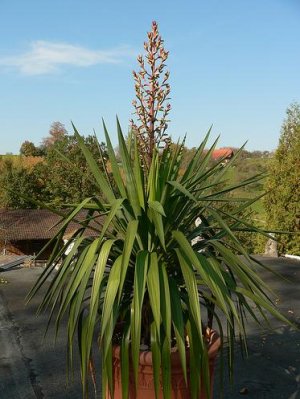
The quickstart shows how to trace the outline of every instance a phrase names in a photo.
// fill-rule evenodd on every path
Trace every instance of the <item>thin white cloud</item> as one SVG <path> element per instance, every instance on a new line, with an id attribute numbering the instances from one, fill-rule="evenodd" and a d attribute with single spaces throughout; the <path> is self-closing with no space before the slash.
<path id="1" fill-rule="evenodd" d="M 86 48 L 65 43 L 56 43 L 44 41 L 36 41 L 31 43 L 29 51 L 18 55 L 7 57 L 0 57 L 0 66 L 12 68 L 11 67 L 15 68 L 25 75 L 39 75 L 55 73 L 61 70 L 63 66 L 87 67 L 99 64 L 113 64 L 121 62 L 125 57 L 134 55 L 134 51 L 128 47 L 125 46 L 109 50 L 91 50 Z"/>

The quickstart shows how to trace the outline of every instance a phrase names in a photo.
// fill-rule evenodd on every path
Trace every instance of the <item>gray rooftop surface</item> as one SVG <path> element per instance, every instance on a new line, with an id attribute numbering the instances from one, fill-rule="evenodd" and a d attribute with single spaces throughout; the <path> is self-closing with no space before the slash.
<path id="1" fill-rule="evenodd" d="M 74 371 L 73 381 L 66 383 L 66 371 L 65 362 L 66 358 L 65 343 L 66 334 L 62 331 L 59 335 L 55 346 L 50 332 L 49 337 L 43 340 L 47 316 L 43 315 L 36 317 L 35 312 L 41 299 L 39 295 L 26 307 L 24 298 L 41 272 L 42 268 L 16 268 L 0 272 L 0 399 L 69 399 L 82 399 L 78 361 Z M 248 359 L 242 359 L 237 347 L 236 354 L 234 384 L 232 388 L 225 377 L 224 399 L 235 399 L 244 397 L 254 399 L 300 399 L 300 332 L 293 330 L 282 322 L 274 321 L 272 331 L 258 329 L 256 325 L 249 321 L 247 328 L 249 339 L 249 355 Z M 278 297 L 278 306 L 284 314 L 296 322 L 300 322 L 300 262 L 284 258 L 261 258 L 267 265 L 291 280 L 287 282 L 265 272 L 260 273 L 276 292 Z M 218 388 L 218 370 L 217 370 L 214 399 L 220 399 L 221 395 Z M 100 365 L 96 365 L 98 371 Z"/>

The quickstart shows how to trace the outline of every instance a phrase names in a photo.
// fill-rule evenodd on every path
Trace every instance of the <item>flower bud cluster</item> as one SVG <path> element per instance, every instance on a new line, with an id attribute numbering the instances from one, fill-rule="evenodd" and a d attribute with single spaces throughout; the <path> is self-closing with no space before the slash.
<path id="1" fill-rule="evenodd" d="M 133 72 L 135 86 L 136 98 L 132 103 L 135 109 L 136 121 L 131 120 L 132 129 L 137 136 L 139 146 L 142 150 L 144 161 L 148 167 L 151 161 L 154 148 L 164 149 L 170 143 L 170 139 L 166 133 L 168 125 L 168 115 L 171 109 L 169 102 L 170 86 L 168 82 L 169 76 L 169 71 L 164 73 L 165 63 L 168 57 L 169 52 L 164 49 L 163 44 L 164 43 L 158 31 L 157 23 L 153 20 L 151 32 L 148 33 L 148 41 L 144 43 L 144 48 L 146 52 L 145 58 L 140 54 L 137 59 L 140 69 L 138 72 Z"/>

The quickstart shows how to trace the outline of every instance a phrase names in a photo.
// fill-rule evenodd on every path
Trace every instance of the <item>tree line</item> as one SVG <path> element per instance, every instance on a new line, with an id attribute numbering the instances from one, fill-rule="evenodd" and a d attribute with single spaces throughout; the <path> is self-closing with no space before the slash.
<path id="1" fill-rule="evenodd" d="M 95 187 L 92 178 L 89 174 L 85 158 L 79 148 L 74 135 L 70 135 L 63 124 L 55 121 L 50 128 L 48 136 L 44 138 L 39 146 L 28 140 L 24 141 L 20 148 L 20 156 L 0 156 L 0 207 L 14 209 L 39 207 L 38 203 L 46 203 L 50 205 L 59 207 L 61 203 L 77 203 L 87 196 L 93 195 Z M 98 161 L 100 167 L 106 166 L 107 158 L 106 146 L 103 142 L 99 144 L 95 136 L 89 135 L 84 138 L 85 143 Z M 195 154 L 196 148 L 183 148 L 183 167 L 187 167 Z M 257 151 L 251 152 L 243 150 L 240 157 L 240 161 L 246 158 L 265 157 L 266 153 Z"/>
<path id="2" fill-rule="evenodd" d="M 95 190 L 95 186 L 84 156 L 80 150 L 74 135 L 69 135 L 63 124 L 56 122 L 52 124 L 49 132 L 49 136 L 44 139 L 40 147 L 36 147 L 32 142 L 26 141 L 21 145 L 20 152 L 20 162 L 14 162 L 14 157 L 3 156 L 0 160 L 0 207 L 13 209 L 24 208 L 36 208 L 42 203 L 52 206 L 59 207 L 61 203 L 77 203 L 88 196 L 92 196 Z M 89 135 L 84 138 L 85 143 L 98 161 L 100 168 L 107 159 L 106 147 L 104 143 L 99 144 L 95 136 Z M 22 161 L 23 159 L 30 160 L 30 162 Z"/>
<path id="3" fill-rule="evenodd" d="M 88 196 L 93 196 L 95 189 L 93 179 L 88 170 L 85 158 L 79 148 L 74 135 L 70 135 L 61 122 L 55 122 L 50 126 L 49 134 L 42 142 L 40 146 L 35 146 L 31 141 L 26 141 L 21 145 L 19 158 L 29 162 L 15 162 L 14 157 L 0 156 L 0 208 L 30 208 L 39 207 L 39 203 L 45 203 L 51 206 L 59 207 L 61 203 L 77 203 Z M 283 123 L 278 147 L 274 153 L 267 151 L 253 151 L 241 150 L 239 158 L 234 162 L 231 178 L 238 182 L 256 174 L 267 173 L 267 178 L 258 182 L 252 188 L 252 192 L 244 195 L 259 195 L 265 193 L 264 198 L 259 201 L 259 207 L 254 208 L 250 218 L 257 218 L 259 226 L 265 229 L 278 231 L 275 236 L 279 241 L 279 251 L 300 254 L 300 107 L 298 103 L 293 103 L 287 108 L 286 117 Z M 86 144 L 98 162 L 99 166 L 108 172 L 109 168 L 106 146 L 103 142 L 99 144 L 95 136 L 89 135 L 84 138 Z M 258 252 L 263 249 L 265 240 L 245 234 L 240 237 L 251 251 Z M 195 154 L 196 148 L 183 147 L 183 164 L 186 168 Z"/>

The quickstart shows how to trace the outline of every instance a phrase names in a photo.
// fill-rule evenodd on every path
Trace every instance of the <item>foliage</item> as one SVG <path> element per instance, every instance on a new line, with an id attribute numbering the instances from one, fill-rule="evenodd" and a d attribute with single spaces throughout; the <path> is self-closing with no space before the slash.
<path id="1" fill-rule="evenodd" d="M 7 160 L 1 165 L 0 184 L 0 201 L 1 207 L 6 208 L 18 209 L 35 207 L 34 206 L 29 198 L 39 198 L 39 184 L 33 171 L 23 166 L 13 166 L 13 162 Z"/>
<path id="2" fill-rule="evenodd" d="M 85 197 L 94 195 L 95 191 L 95 185 L 93 181 L 85 158 L 79 147 L 75 136 L 64 135 L 66 136 L 54 142 L 48 149 L 43 163 L 38 164 L 35 169 L 35 174 L 39 179 L 43 200 L 43 202 L 57 206 L 66 203 L 77 203 L 82 201 Z M 101 153 L 104 160 L 107 158 L 105 146 L 102 142 L 99 148 L 97 142 L 94 136 L 87 136 L 84 140 L 86 145 L 90 149 L 98 163 L 100 164 Z M 99 149 L 102 149 L 100 154 Z"/>
<path id="3" fill-rule="evenodd" d="M 196 147 L 189 148 L 184 145 L 180 145 L 179 143 L 170 142 L 169 146 L 170 145 L 174 151 L 181 147 L 182 156 L 181 169 L 180 173 L 183 174 L 188 167 L 189 165 L 196 153 L 197 149 Z"/>
<path id="4" fill-rule="evenodd" d="M 185 349 L 187 335 L 190 343 L 191 369 L 191 388 L 194 393 L 199 389 L 200 371 L 208 368 L 203 331 L 205 324 L 211 326 L 213 317 L 218 318 L 218 310 L 226 317 L 230 343 L 237 332 L 245 339 L 244 312 L 257 319 L 248 301 L 252 300 L 261 312 L 268 310 L 277 317 L 281 317 L 270 302 L 268 288 L 253 269 L 254 260 L 250 259 L 234 234 L 235 229 L 252 229 L 239 219 L 239 215 L 250 202 L 245 200 L 229 215 L 212 204 L 227 200 L 223 190 L 212 192 L 213 188 L 222 181 L 226 168 L 219 164 L 207 168 L 210 152 L 203 154 L 206 138 L 183 176 L 179 174 L 182 158 L 180 150 L 165 149 L 164 154 L 154 151 L 149 173 L 145 173 L 140 160 L 140 148 L 132 141 L 135 157 L 131 158 L 119 128 L 119 142 L 121 165 L 117 164 L 109 137 L 106 133 L 108 150 L 117 192 L 111 189 L 110 182 L 99 168 L 80 136 L 76 136 L 97 184 L 97 195 L 93 198 L 87 198 L 66 217 L 61 230 L 55 239 L 59 240 L 69 222 L 84 208 L 90 209 L 90 218 L 72 239 L 77 238 L 70 254 L 65 258 L 63 250 L 57 246 L 45 271 L 37 283 L 32 294 L 39 288 L 58 263 L 63 262 L 41 305 L 41 311 L 54 299 L 58 327 L 65 311 L 69 311 L 68 335 L 71 347 L 76 325 L 79 329 L 82 375 L 85 380 L 90 358 L 93 335 L 97 334 L 102 355 L 104 386 L 108 380 L 111 387 L 111 372 L 112 340 L 116 323 L 122 322 L 124 327 L 121 331 L 124 396 L 129 384 L 125 377 L 130 351 L 136 372 L 140 342 L 151 345 L 156 371 L 162 365 L 163 373 L 164 397 L 168 398 L 168 389 L 171 343 L 175 336 L 184 371 L 187 367 Z M 100 214 L 103 218 L 103 223 L 94 239 L 85 238 L 84 232 L 94 218 L 98 220 Z M 202 238 L 193 247 L 189 242 L 198 235 Z M 197 228 L 193 222 L 199 216 L 202 223 Z M 234 254 L 233 250 L 244 255 L 244 259 Z M 226 190 L 233 191 L 235 186 L 227 186 Z M 204 307 L 209 315 L 206 322 Z M 158 387 L 158 373 L 155 382 Z"/>
<path id="5" fill-rule="evenodd" d="M 34 156 L 23 157 L 25 156 L 8 155 L 0 156 L 0 208 L 12 208 L 16 209 L 29 208 L 34 208 L 35 206 L 29 198 L 41 199 L 41 187 L 39 179 L 35 172 L 35 166 L 44 160 L 40 157 Z"/>
<path id="6" fill-rule="evenodd" d="M 262 175 L 266 175 L 268 167 L 269 159 L 261 158 L 257 158 L 243 159 L 239 157 L 236 161 L 234 168 L 234 180 L 237 182 L 242 181 L 246 179 L 251 176 L 262 174 Z M 239 193 L 240 195 L 243 191 L 244 194 L 250 191 L 250 193 L 255 193 L 260 194 L 264 192 L 264 180 L 259 180 L 254 184 L 250 187 L 242 187 Z"/>
<path id="7" fill-rule="evenodd" d="M 68 133 L 65 127 L 61 122 L 57 121 L 52 123 L 49 132 L 49 136 L 43 139 L 42 144 L 42 148 L 46 149 L 47 150 L 48 149 L 58 141 L 60 141 L 64 139 L 64 138 Z"/>
<path id="8" fill-rule="evenodd" d="M 3 157 L 0 160 L 0 168 L 1 172 L 0 183 L 1 192 L 0 197 L 0 207 L 9 208 L 35 208 L 38 200 L 46 204 L 58 207 L 65 203 L 76 203 L 81 202 L 83 198 L 94 195 L 95 190 L 95 186 L 85 158 L 79 147 L 75 136 L 66 135 L 61 139 L 55 141 L 48 149 L 44 157 L 18 156 Z M 107 160 L 106 148 L 103 142 L 99 145 L 94 136 L 87 136 L 84 140 L 86 144 L 93 154 L 99 165 Z M 31 197 L 35 201 L 29 200 Z M 66 156 L 68 157 L 67 163 Z"/>
<path id="9" fill-rule="evenodd" d="M 258 200 L 252 204 L 249 210 L 242 215 L 244 220 L 254 224 L 258 229 L 267 229 L 266 224 L 265 210 L 263 206 L 264 183 L 270 161 L 269 152 L 254 151 L 252 152 L 247 151 L 243 148 L 239 150 L 235 148 L 233 152 L 239 154 L 227 169 L 224 179 L 233 184 L 237 185 L 237 189 L 230 193 L 230 213 L 235 208 L 234 198 L 258 198 Z M 267 237 L 253 232 L 242 231 L 236 233 L 237 237 L 248 252 L 252 254 L 257 254 L 264 253 Z M 184 146 L 183 151 L 182 169 L 181 174 L 185 171 L 196 153 L 196 148 L 189 149 Z M 253 179 L 253 183 L 245 186 L 241 183 L 255 176 L 259 178 Z M 216 162 L 212 160 L 209 163 L 210 167 Z M 176 146 L 174 143 L 172 146 Z"/>
<path id="10" fill-rule="evenodd" d="M 34 156 L 41 156 L 42 154 L 42 150 L 34 145 L 34 143 L 27 140 L 23 142 L 20 148 L 20 155 L 27 156 L 25 157 Z"/>
<path id="11" fill-rule="evenodd" d="M 57 121 L 51 124 L 49 131 L 49 135 L 42 140 L 42 144 L 36 147 L 34 143 L 27 140 L 23 142 L 20 148 L 20 155 L 29 156 L 44 156 L 49 149 L 56 143 L 64 140 L 68 133 L 64 125 L 61 122 Z"/>
<path id="12" fill-rule="evenodd" d="M 12 155 L 0 155 L 0 171 L 4 166 L 6 162 L 7 162 L 11 163 L 12 167 L 23 167 L 27 169 L 32 170 L 36 164 L 43 161 L 43 157 L 33 156 L 28 156 L 26 157 L 18 155 L 14 155 L 10 154 Z"/>
<path id="13" fill-rule="evenodd" d="M 227 171 L 226 178 L 234 184 L 238 185 L 252 177 L 258 176 L 251 185 L 242 185 L 231 193 L 232 200 L 235 198 L 257 198 L 257 201 L 253 202 L 247 211 L 243 215 L 243 219 L 251 224 L 254 224 L 258 229 L 269 230 L 266 221 L 266 213 L 263 201 L 265 190 L 264 185 L 266 180 L 269 162 L 271 161 L 268 154 L 267 156 L 265 152 L 258 152 L 260 151 L 248 152 L 243 149 Z M 237 237 L 248 252 L 254 254 L 261 254 L 265 252 L 265 247 L 268 237 L 259 234 L 243 231 L 245 232 L 237 232 Z"/>
<path id="14" fill-rule="evenodd" d="M 248 253 L 253 254 L 265 254 L 265 249 L 266 243 L 269 237 L 265 235 L 259 234 L 255 231 L 250 232 L 246 231 L 237 231 L 236 236 L 242 245 L 247 251 Z M 252 210 L 253 206 L 252 204 L 248 213 L 243 213 L 243 220 L 248 223 L 251 224 L 260 230 L 266 230 L 265 221 L 260 219 L 260 214 Z"/>
<path id="15" fill-rule="evenodd" d="M 259 159 L 267 159 L 272 157 L 273 153 L 269 151 L 266 150 L 262 151 L 259 150 L 249 151 L 245 149 L 244 149 L 240 152 L 240 156 L 239 159 L 242 160 L 247 160 L 254 158 L 258 160 Z M 239 149 L 237 148 L 233 148 L 234 152 L 235 152 Z"/>
<path id="16" fill-rule="evenodd" d="M 211 155 L 218 142 L 205 151 L 209 133 L 205 138 L 183 172 L 184 144 L 161 146 L 164 128 L 156 130 L 156 124 L 161 127 L 159 119 L 153 117 L 153 99 L 158 91 L 153 79 L 159 79 L 163 67 L 154 74 L 145 88 L 149 101 L 141 104 L 145 111 L 138 113 L 143 133 L 138 130 L 128 138 L 127 146 L 118 122 L 119 157 L 117 161 L 107 130 L 104 126 L 109 163 L 112 176 L 108 175 L 106 162 L 100 168 L 98 161 L 75 129 L 74 134 L 88 165 L 88 171 L 94 177 L 95 192 L 63 216 L 61 228 L 54 239 L 54 249 L 46 268 L 31 291 L 30 298 L 40 289 L 52 273 L 52 277 L 39 310 L 52 308 L 50 318 L 56 316 L 56 332 L 65 314 L 68 313 L 68 345 L 71 362 L 74 334 L 78 330 L 83 386 L 85 387 L 92 354 L 93 338 L 97 337 L 102 359 L 103 397 L 107 386 L 113 397 L 112 364 L 112 349 L 116 328 L 119 332 L 123 399 L 128 398 L 128 379 L 129 362 L 132 362 L 136 383 L 140 345 L 145 344 L 151 348 L 154 368 L 154 382 L 157 398 L 160 384 L 160 369 L 162 373 L 163 398 L 170 399 L 170 361 L 172 345 L 176 344 L 186 382 L 189 378 L 191 397 L 199 398 L 200 384 L 204 385 L 209 398 L 209 364 L 206 341 L 206 330 L 210 331 L 214 320 L 218 322 L 221 338 L 224 334 L 219 314 L 225 317 L 229 346 L 228 359 L 231 370 L 235 336 L 240 335 L 243 344 L 246 340 L 245 321 L 246 314 L 259 323 L 258 314 L 270 313 L 283 321 L 288 322 L 276 309 L 268 286 L 257 276 L 256 267 L 265 267 L 250 257 L 236 237 L 236 233 L 258 230 L 241 217 L 254 200 L 246 198 L 233 198 L 229 195 L 238 188 L 255 184 L 258 178 L 251 178 L 234 185 L 225 177 L 235 159 L 224 166 L 221 161 L 211 164 Z M 82 226 L 61 249 L 59 244 L 66 229 L 82 209 L 88 209 L 88 215 Z M 154 56 L 161 43 L 156 26 L 153 22 L 148 46 L 145 46 L 149 60 Z M 95 230 L 95 236 L 88 237 L 87 228 Z M 75 245 L 66 256 L 66 249 L 71 243 Z M 186 354 L 187 341 L 189 346 L 189 361 Z M 144 114 L 151 117 L 145 125 Z M 167 54 L 163 51 L 160 59 L 165 60 Z M 139 96 L 141 86 L 137 85 L 136 89 Z M 197 217 L 201 222 L 195 225 Z"/>
<path id="17" fill-rule="evenodd" d="M 268 193 L 265 203 L 268 227 L 277 230 L 293 232 L 295 234 L 285 235 L 278 235 L 279 243 L 279 252 L 300 255 L 300 241 L 299 237 L 300 227 L 300 105 L 294 102 L 287 110 L 287 116 L 282 126 L 279 144 L 269 168 L 269 177 L 266 186 Z"/>

